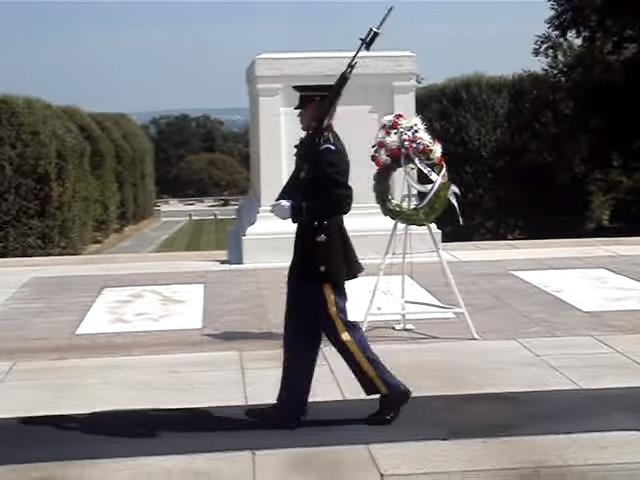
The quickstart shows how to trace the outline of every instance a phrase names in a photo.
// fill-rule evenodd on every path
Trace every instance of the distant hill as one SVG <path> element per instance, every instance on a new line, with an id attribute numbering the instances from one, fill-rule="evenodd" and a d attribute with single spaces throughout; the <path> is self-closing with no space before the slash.
<path id="1" fill-rule="evenodd" d="M 142 112 L 134 112 L 129 114 L 139 123 L 146 123 L 155 117 L 163 115 L 174 115 L 185 114 L 193 116 L 206 115 L 217 118 L 224 122 L 227 127 L 233 129 L 240 129 L 245 127 L 249 121 L 249 108 L 204 108 L 200 109 L 172 109 L 152 111 Z"/>

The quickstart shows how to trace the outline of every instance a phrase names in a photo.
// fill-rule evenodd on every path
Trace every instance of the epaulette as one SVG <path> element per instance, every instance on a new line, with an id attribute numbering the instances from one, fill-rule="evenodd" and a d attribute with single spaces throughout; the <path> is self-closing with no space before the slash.
<path id="1" fill-rule="evenodd" d="M 325 132 L 322 136 L 320 144 L 320 150 L 328 149 L 335 150 L 337 149 L 334 137 L 331 132 Z"/>

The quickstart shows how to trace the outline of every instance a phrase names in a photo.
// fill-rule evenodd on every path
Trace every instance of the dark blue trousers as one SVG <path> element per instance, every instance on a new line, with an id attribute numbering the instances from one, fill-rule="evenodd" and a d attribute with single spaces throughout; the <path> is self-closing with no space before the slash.
<path id="1" fill-rule="evenodd" d="M 284 353 L 281 383 L 277 403 L 292 414 L 303 414 L 307 404 L 323 333 L 350 367 L 366 395 L 385 394 L 398 388 L 401 384 L 372 350 L 359 324 L 348 320 L 346 309 L 347 297 L 344 284 L 325 284 L 317 282 L 307 282 L 290 279 L 288 283 L 287 299 L 284 326 Z"/>

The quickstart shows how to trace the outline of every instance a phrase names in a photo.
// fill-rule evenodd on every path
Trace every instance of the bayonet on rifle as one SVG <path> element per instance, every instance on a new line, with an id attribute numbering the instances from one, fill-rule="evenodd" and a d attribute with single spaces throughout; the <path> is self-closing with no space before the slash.
<path id="1" fill-rule="evenodd" d="M 367 33 L 364 37 L 359 39 L 361 43 L 352 57 L 344 70 L 335 82 L 332 89 L 319 112 L 319 117 L 316 123 L 319 127 L 318 132 L 321 132 L 325 124 L 328 115 L 332 111 L 339 101 L 346 85 L 350 79 L 351 75 L 357 64 L 357 57 L 363 49 L 369 51 L 377 39 L 380 34 L 382 27 L 387 20 L 394 7 L 390 6 L 377 26 L 378 27 L 370 27 Z"/>

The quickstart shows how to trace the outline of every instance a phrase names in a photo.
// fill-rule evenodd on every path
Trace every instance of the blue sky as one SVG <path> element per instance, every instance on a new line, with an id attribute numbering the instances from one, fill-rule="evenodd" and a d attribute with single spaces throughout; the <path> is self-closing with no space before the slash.
<path id="1" fill-rule="evenodd" d="M 376 23 L 390 3 L 376 2 L 215 2 L 52 2 L 37 3 L 26 0 L 11 3 L 0 1 L 0 92 L 33 95 L 56 103 L 75 104 L 89 110 L 130 112 L 175 108 L 219 108 L 248 106 L 244 71 L 255 55 L 266 52 L 352 50 L 370 25 Z M 421 74 L 430 82 L 461 74 L 480 71 L 487 73 L 508 73 L 539 66 L 531 54 L 534 36 L 543 31 L 549 8 L 544 1 L 400 1 L 395 0 L 395 8 L 374 48 L 378 50 L 413 50 L 417 55 Z"/>

